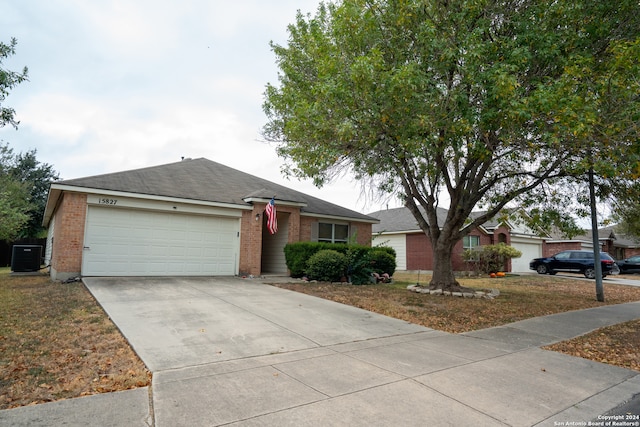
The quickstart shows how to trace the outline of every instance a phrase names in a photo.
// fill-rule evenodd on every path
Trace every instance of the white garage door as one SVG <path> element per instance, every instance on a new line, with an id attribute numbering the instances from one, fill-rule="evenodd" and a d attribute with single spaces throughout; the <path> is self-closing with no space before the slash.
<path id="1" fill-rule="evenodd" d="M 512 268 L 511 271 L 516 273 L 519 272 L 532 272 L 529 269 L 529 263 L 533 258 L 537 258 L 542 256 L 542 243 L 532 242 L 514 242 L 512 239 L 511 246 L 518 250 L 522 252 L 522 256 L 519 258 L 515 258 L 511 260 L 512 264 Z"/>
<path id="2" fill-rule="evenodd" d="M 239 219 L 231 218 L 99 207 L 90 206 L 88 210 L 82 265 L 82 274 L 86 276 L 148 276 L 181 275 L 193 276 L 202 275 L 233 275 L 237 273 L 239 246 Z"/>

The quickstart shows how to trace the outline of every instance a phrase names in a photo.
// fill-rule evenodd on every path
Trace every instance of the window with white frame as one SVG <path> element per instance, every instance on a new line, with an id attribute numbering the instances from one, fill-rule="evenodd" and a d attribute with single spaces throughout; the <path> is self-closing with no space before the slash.
<path id="1" fill-rule="evenodd" d="M 347 243 L 348 239 L 348 230 L 349 228 L 347 224 L 319 223 L 318 226 L 318 241 L 322 242 L 339 243 Z"/>
<path id="2" fill-rule="evenodd" d="M 463 248 L 466 250 L 474 249 L 480 246 L 480 238 L 481 237 L 477 236 L 468 235 L 463 237 Z"/>
<path id="3" fill-rule="evenodd" d="M 465 260 L 469 262 L 476 262 L 480 260 L 480 240 L 479 236 L 468 236 L 463 236 L 463 249 L 465 252 Z"/>

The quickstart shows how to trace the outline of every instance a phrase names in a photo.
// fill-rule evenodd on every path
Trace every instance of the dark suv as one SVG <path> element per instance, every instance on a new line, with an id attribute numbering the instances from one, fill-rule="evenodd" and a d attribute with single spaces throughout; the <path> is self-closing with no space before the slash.
<path id="1" fill-rule="evenodd" d="M 553 275 L 560 271 L 569 272 L 582 273 L 586 278 L 595 279 L 594 254 L 592 251 L 580 250 L 566 250 L 558 253 L 551 257 L 533 259 L 530 263 L 530 269 L 536 271 L 540 274 L 549 274 Z M 616 264 L 612 257 L 604 252 L 600 253 L 602 269 L 602 276 L 605 277 L 609 274 L 616 273 L 612 271 Z"/>

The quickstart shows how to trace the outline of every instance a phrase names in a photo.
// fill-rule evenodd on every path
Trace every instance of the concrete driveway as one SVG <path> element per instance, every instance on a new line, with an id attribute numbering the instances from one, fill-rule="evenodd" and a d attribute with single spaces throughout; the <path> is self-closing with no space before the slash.
<path id="1" fill-rule="evenodd" d="M 580 335 L 599 327 L 640 317 L 640 302 L 601 307 L 525 320 L 505 326 L 455 335 L 437 331 L 321 299 L 269 286 L 258 281 L 227 278 L 84 278 L 85 283 L 154 374 L 151 387 L 0 411 L 0 424 L 21 427 L 84 426 L 88 425 L 158 427 L 193 426 L 419 426 L 531 426 L 586 425 L 589 420 L 602 420 L 603 414 L 622 414 L 619 405 L 632 401 L 640 388 L 640 376 L 637 372 L 539 349 L 543 345 Z"/>
<path id="2" fill-rule="evenodd" d="M 86 285 L 130 342 L 134 349 L 152 372 L 156 372 L 223 361 L 316 348 L 356 341 L 429 331 L 429 329 L 352 307 L 281 289 L 248 279 L 230 278 L 84 278 Z"/>

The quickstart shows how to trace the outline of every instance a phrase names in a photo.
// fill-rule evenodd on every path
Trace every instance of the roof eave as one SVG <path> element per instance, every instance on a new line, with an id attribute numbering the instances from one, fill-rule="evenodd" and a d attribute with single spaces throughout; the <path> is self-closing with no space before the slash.
<path id="1" fill-rule="evenodd" d="M 301 212 L 301 216 L 311 217 L 318 218 L 334 220 L 340 220 L 345 221 L 366 223 L 375 224 L 379 224 L 380 220 L 373 218 L 368 219 L 366 218 L 354 217 L 334 215 L 314 213 L 312 212 Z"/>
<path id="2" fill-rule="evenodd" d="M 50 222 L 61 195 L 63 191 L 53 186 L 56 184 L 51 184 L 48 194 L 47 200 L 43 217 L 42 224 L 45 228 L 48 228 Z"/>
<path id="3" fill-rule="evenodd" d="M 51 186 L 44 217 L 43 224 L 48 224 L 50 218 L 55 210 L 55 207 L 61 194 L 66 191 L 71 192 L 103 195 L 116 196 L 149 200 L 154 200 L 196 205 L 227 208 L 247 210 L 252 210 L 252 206 L 243 204 L 217 202 L 155 195 L 145 194 L 95 188 L 66 185 L 53 183 Z M 49 203 L 53 200 L 56 203 Z"/>
<path id="4" fill-rule="evenodd" d="M 275 199 L 276 206 L 280 205 L 284 206 L 301 207 L 299 208 L 307 207 L 308 204 L 305 202 L 300 202 L 281 200 Z M 270 198 L 252 197 L 243 198 L 243 201 L 249 204 L 258 203 L 269 203 L 271 199 Z"/>

